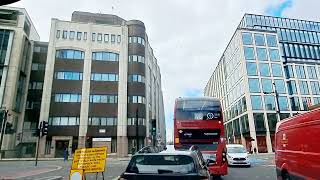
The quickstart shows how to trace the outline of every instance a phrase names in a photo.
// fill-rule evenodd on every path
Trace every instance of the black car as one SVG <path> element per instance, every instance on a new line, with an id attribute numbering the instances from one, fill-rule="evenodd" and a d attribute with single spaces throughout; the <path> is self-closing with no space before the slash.
<path id="1" fill-rule="evenodd" d="M 136 154 L 133 156 L 125 172 L 120 176 L 119 180 L 156 180 L 168 180 L 172 179 L 176 180 L 183 179 L 198 180 L 203 179 L 209 179 L 210 177 L 207 167 L 200 152 L 191 150 L 189 151 L 173 151 L 171 152 L 165 151 L 158 153 Z"/>

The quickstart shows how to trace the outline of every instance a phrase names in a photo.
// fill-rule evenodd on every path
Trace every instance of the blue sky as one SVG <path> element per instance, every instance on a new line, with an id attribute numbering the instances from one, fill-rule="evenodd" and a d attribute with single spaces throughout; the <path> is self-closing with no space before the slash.
<path id="1" fill-rule="evenodd" d="M 281 3 L 276 5 L 277 6 L 271 6 L 266 10 L 266 14 L 274 16 L 282 17 L 285 10 L 291 7 L 292 7 L 293 3 L 293 0 L 286 0 Z"/>

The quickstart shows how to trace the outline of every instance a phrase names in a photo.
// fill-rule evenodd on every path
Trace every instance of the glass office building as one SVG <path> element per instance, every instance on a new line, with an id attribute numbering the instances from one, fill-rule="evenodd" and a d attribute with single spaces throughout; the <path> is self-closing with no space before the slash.
<path id="1" fill-rule="evenodd" d="M 249 14 L 245 14 L 222 56 L 219 61 L 205 88 L 204 92 L 206 96 L 211 96 L 220 98 L 224 107 L 224 122 L 226 129 L 226 136 L 229 143 L 241 143 L 246 146 L 248 150 L 252 150 L 256 147 L 259 153 L 268 152 L 272 152 L 274 148 L 274 135 L 277 121 L 308 110 L 308 105 L 320 103 L 320 89 L 319 85 L 320 69 L 320 22 L 309 21 Z M 277 92 L 278 98 L 274 93 Z"/>

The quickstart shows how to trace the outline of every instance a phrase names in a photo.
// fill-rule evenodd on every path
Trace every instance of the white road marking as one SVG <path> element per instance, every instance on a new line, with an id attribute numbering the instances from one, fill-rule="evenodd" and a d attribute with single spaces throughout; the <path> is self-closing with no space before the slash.
<path id="1" fill-rule="evenodd" d="M 51 176 L 47 177 L 42 177 L 34 180 L 54 180 L 60 178 L 62 178 L 62 176 Z"/>

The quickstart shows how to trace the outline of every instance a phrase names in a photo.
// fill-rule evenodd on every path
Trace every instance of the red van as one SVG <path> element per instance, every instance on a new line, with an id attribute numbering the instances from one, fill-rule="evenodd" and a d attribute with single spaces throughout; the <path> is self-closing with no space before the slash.
<path id="1" fill-rule="evenodd" d="M 320 178 L 320 107 L 311 111 L 291 117 L 287 119 L 277 123 L 275 142 L 276 142 L 275 159 L 277 174 L 277 179 L 298 179 L 315 180 Z"/>

